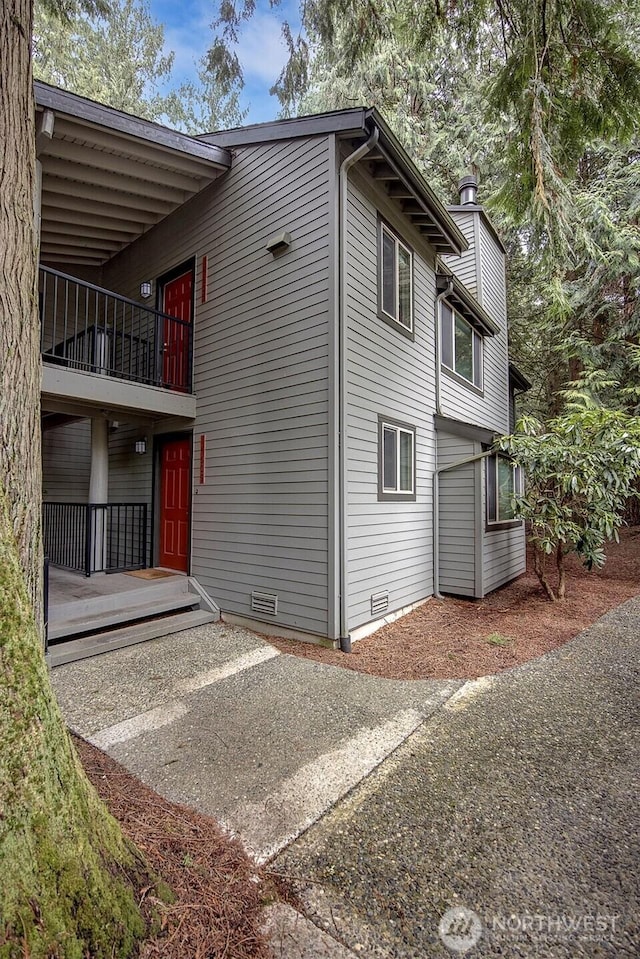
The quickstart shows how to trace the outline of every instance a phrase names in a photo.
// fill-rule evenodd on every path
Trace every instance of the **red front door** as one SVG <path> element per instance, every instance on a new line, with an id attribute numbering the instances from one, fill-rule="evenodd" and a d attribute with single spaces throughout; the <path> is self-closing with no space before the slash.
<path id="1" fill-rule="evenodd" d="M 162 311 L 182 322 L 176 323 L 166 320 L 164 324 L 163 367 L 163 382 L 165 386 L 180 390 L 187 390 L 189 385 L 189 355 L 190 329 L 192 317 L 193 273 L 190 269 L 164 285 L 162 297 Z"/>
<path id="2" fill-rule="evenodd" d="M 191 438 L 182 438 L 165 443 L 161 449 L 160 506 L 160 534 L 159 565 L 188 573 L 190 516 L 191 454 Z"/>

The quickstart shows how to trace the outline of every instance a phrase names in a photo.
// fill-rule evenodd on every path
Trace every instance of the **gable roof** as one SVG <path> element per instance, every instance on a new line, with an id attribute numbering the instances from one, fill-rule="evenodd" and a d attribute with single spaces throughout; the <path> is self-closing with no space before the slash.
<path id="1" fill-rule="evenodd" d="M 100 265 L 208 185 L 231 166 L 231 157 L 226 150 L 151 122 L 127 114 L 36 80 L 35 89 L 38 158 L 42 165 L 42 215 L 41 260 L 63 266 L 68 262 Z"/>
<path id="2" fill-rule="evenodd" d="M 361 161 L 369 164 L 372 175 L 398 205 L 401 211 L 439 253 L 459 255 L 469 247 L 464 235 L 382 117 L 375 108 L 357 107 L 309 116 L 273 121 L 203 135 L 198 138 L 204 142 L 230 148 L 271 142 L 276 140 L 334 134 L 341 139 L 354 141 L 354 147 L 366 141 L 376 128 L 379 135 L 377 146 Z"/>

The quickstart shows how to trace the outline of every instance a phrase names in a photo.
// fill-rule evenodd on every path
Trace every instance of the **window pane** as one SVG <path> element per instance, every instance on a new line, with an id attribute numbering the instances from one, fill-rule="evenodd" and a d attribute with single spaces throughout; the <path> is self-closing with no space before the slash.
<path id="1" fill-rule="evenodd" d="M 460 317 L 456 313 L 455 320 L 455 371 L 460 375 L 473 382 L 472 331 L 470 326 Z"/>
<path id="2" fill-rule="evenodd" d="M 409 329 L 412 329 L 411 260 L 411 255 L 408 250 L 398 244 L 398 266 L 399 288 L 399 313 L 398 318 L 399 322 Z"/>
<path id="3" fill-rule="evenodd" d="M 474 330 L 473 335 L 474 368 L 474 377 L 473 381 L 476 386 L 481 389 L 483 388 L 482 371 L 482 338 Z"/>
<path id="4" fill-rule="evenodd" d="M 453 315 L 451 309 L 443 303 L 441 310 L 441 363 L 451 369 L 453 369 Z"/>
<path id="5" fill-rule="evenodd" d="M 397 456 L 397 434 L 396 430 L 384 427 L 383 432 L 383 490 L 392 491 L 396 490 Z"/>
<path id="6" fill-rule="evenodd" d="M 514 470 L 512 462 L 502 457 L 498 457 L 498 466 L 497 470 L 498 486 L 498 519 L 501 521 L 513 519 L 514 513 L 512 502 L 512 497 L 514 490 Z"/>
<path id="7" fill-rule="evenodd" d="M 382 310 L 394 318 L 396 317 L 396 288 L 395 265 L 395 256 L 396 244 L 394 238 L 383 228 L 382 235 Z"/>
<path id="8" fill-rule="evenodd" d="M 400 490 L 406 492 L 413 492 L 413 434 L 406 431 L 400 431 Z"/>
<path id="9" fill-rule="evenodd" d="M 497 500 L 496 493 L 496 457 L 491 457 L 487 458 L 486 465 L 486 486 L 487 508 L 487 522 L 495 522 L 497 518 L 496 511 L 496 504 Z"/>

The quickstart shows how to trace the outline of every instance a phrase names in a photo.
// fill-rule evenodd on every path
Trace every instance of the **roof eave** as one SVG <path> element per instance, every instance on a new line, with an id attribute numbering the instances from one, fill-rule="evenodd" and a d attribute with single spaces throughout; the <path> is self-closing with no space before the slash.
<path id="1" fill-rule="evenodd" d="M 453 273 L 441 271 L 436 274 L 436 285 L 439 293 L 446 292 L 451 287 L 448 299 L 461 315 L 475 326 L 479 328 L 484 335 L 493 336 L 499 332 L 500 328 L 473 296 Z"/>
<path id="2" fill-rule="evenodd" d="M 231 158 L 227 150 L 170 129 L 159 124 L 139 118 L 72 93 L 46 84 L 41 81 L 34 81 L 35 102 L 37 107 L 54 111 L 100 127 L 104 127 L 124 135 L 143 140 L 169 150 L 179 152 L 210 163 L 219 169 L 226 170 L 231 166 Z"/>

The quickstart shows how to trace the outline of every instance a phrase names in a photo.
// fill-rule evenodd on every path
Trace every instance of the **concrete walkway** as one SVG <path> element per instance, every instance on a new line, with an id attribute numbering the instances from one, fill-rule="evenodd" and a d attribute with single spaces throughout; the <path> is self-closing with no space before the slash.
<path id="1" fill-rule="evenodd" d="M 272 860 L 270 868 L 294 878 L 311 923 L 284 904 L 268 909 L 274 954 L 283 959 L 348 959 L 358 956 L 409 959 L 450 956 L 569 959 L 637 956 L 640 948 L 638 863 L 640 858 L 638 667 L 640 660 L 640 597 L 621 606 L 560 650 L 504 674 L 472 683 L 386 681 L 280 654 L 253 634 L 237 628 L 211 625 L 54 670 L 52 678 L 68 722 L 164 795 L 214 815 L 238 833 L 259 861 Z"/>
<path id="2" fill-rule="evenodd" d="M 621 606 L 556 652 L 473 687 L 468 686 L 423 724 L 381 767 L 277 859 L 272 868 L 300 878 L 299 891 L 313 920 L 361 956 L 403 959 L 450 956 L 573 959 L 581 957 L 628 959 L 640 955 L 640 805 L 637 798 L 640 758 L 638 682 L 640 661 L 640 601 L 640 597 Z"/>
<path id="3" fill-rule="evenodd" d="M 53 669 L 51 678 L 68 725 L 111 755 L 162 795 L 214 816 L 239 837 L 258 862 L 269 860 L 362 780 L 463 684 L 459 681 L 402 682 L 379 679 L 283 654 L 248 630 L 221 624 L 211 624 Z"/>

